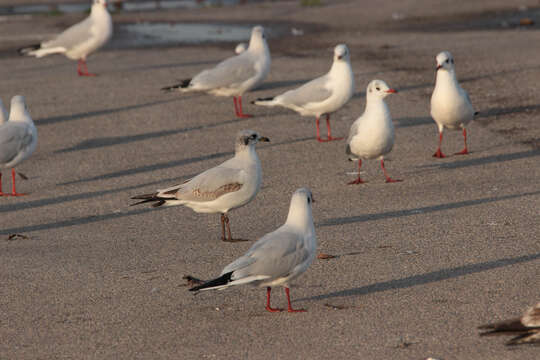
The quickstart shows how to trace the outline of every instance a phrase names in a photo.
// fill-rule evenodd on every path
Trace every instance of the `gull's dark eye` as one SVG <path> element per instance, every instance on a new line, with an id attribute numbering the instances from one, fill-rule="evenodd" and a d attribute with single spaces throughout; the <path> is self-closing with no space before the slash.
<path id="1" fill-rule="evenodd" d="M 446 58 L 445 63 L 448 63 L 449 61 L 449 59 L 447 59 Z"/>
<path id="2" fill-rule="evenodd" d="M 310 204 L 311 203 L 311 199 L 309 196 L 307 199 L 307 203 Z"/>
<path id="3" fill-rule="evenodd" d="M 380 91 L 380 88 L 378 87 L 375 88 L 377 89 L 375 90 Z"/>

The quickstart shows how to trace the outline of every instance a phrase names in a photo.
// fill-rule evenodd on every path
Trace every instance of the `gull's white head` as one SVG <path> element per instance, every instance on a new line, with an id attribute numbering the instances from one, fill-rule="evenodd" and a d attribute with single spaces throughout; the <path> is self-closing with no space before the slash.
<path id="1" fill-rule="evenodd" d="M 387 96 L 394 93 L 397 93 L 397 90 L 390 88 L 384 81 L 380 80 L 372 80 L 368 85 L 366 90 L 367 98 L 374 98 L 383 99 Z"/>
<path id="2" fill-rule="evenodd" d="M 295 225 L 304 228 L 307 226 L 313 226 L 312 209 L 312 205 L 314 201 L 312 193 L 310 189 L 303 187 L 305 188 L 300 188 L 295 191 L 292 196 L 288 215 L 287 219 L 287 223 L 291 225 Z"/>
<path id="3" fill-rule="evenodd" d="M 264 29 L 261 25 L 253 27 L 249 44 L 249 48 L 259 47 L 266 42 L 265 38 L 266 38 Z"/>
<path id="4" fill-rule="evenodd" d="M 454 59 L 450 52 L 446 51 L 444 51 L 439 53 L 436 57 L 436 61 L 437 65 L 436 70 L 438 71 L 442 69 L 445 70 L 449 71 L 453 71 L 454 69 Z"/>
<path id="5" fill-rule="evenodd" d="M 5 108 L 4 108 L 2 100 L 0 98 L 0 125 L 8 120 L 8 114 Z"/>
<path id="6" fill-rule="evenodd" d="M 236 46 L 235 50 L 235 53 L 238 54 L 240 54 L 247 50 L 247 44 L 245 43 L 240 43 Z"/>
<path id="7" fill-rule="evenodd" d="M 344 44 L 338 44 L 334 49 L 334 61 L 342 61 L 349 62 L 350 58 L 350 55 L 348 47 Z"/>
<path id="8" fill-rule="evenodd" d="M 265 142 L 269 142 L 270 140 L 269 138 L 260 136 L 257 132 L 250 130 L 242 130 L 237 133 L 236 138 L 235 145 L 236 153 L 246 148 L 252 147 L 260 141 Z"/>
<path id="9" fill-rule="evenodd" d="M 93 6 L 98 5 L 100 5 L 106 8 L 107 6 L 107 0 L 93 0 Z"/>
<path id="10" fill-rule="evenodd" d="M 31 120 L 28 110 L 26 105 L 24 96 L 21 95 L 17 95 L 13 97 L 12 96 L 10 110 L 9 121 L 26 121 Z"/>

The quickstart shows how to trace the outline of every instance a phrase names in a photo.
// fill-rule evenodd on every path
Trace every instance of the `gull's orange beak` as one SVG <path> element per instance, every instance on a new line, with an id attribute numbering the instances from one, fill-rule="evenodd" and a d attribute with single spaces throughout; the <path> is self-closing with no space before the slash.
<path id="1" fill-rule="evenodd" d="M 390 88 L 392 89 L 387 90 L 386 93 L 398 93 L 398 91 L 394 89 Z"/>

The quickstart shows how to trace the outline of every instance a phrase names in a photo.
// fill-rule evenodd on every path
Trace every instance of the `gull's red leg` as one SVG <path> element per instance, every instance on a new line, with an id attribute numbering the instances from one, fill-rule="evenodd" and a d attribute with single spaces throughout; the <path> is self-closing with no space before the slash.
<path id="1" fill-rule="evenodd" d="M 254 116 L 249 114 L 245 114 L 243 113 L 242 102 L 242 96 L 238 96 L 238 104 L 237 117 L 244 118 L 249 118 Z"/>
<path id="2" fill-rule="evenodd" d="M 323 141 L 325 140 L 321 139 L 320 134 L 320 129 L 319 118 L 317 115 L 316 120 L 316 131 L 317 135 L 316 136 L 318 141 L 321 142 L 325 142 Z"/>
<path id="3" fill-rule="evenodd" d="M 221 214 L 221 219 L 222 235 L 221 240 L 224 241 L 226 241 L 225 230 L 225 214 Z"/>
<path id="4" fill-rule="evenodd" d="M 16 173 L 14 169 L 13 167 L 12 170 L 12 193 L 8 195 L 13 196 L 23 196 L 27 194 L 21 193 L 17 193 L 16 190 L 16 182 L 15 184 L 16 177 Z"/>
<path id="5" fill-rule="evenodd" d="M 291 305 L 291 302 L 289 292 L 289 288 L 287 287 L 285 287 L 286 297 L 287 295 L 288 307 L 288 312 L 306 312 L 306 310 L 304 309 L 293 309 Z"/>
<path id="6" fill-rule="evenodd" d="M 385 168 L 384 163 L 384 159 L 381 159 L 381 167 L 386 178 L 386 182 L 388 183 L 399 182 L 404 181 L 400 179 L 393 179 L 389 176 L 388 175 Z"/>
<path id="7" fill-rule="evenodd" d="M 96 76 L 96 74 L 90 73 L 88 71 L 86 61 L 83 59 L 79 59 L 78 64 L 78 72 L 79 76 Z M 84 69 L 83 73 L 80 69 L 80 65 L 82 65 Z"/>
<path id="8" fill-rule="evenodd" d="M 460 152 L 454 154 L 457 155 L 464 155 L 469 154 L 467 146 L 467 135 L 466 130 L 467 129 L 463 128 L 464 147 Z"/>
<path id="9" fill-rule="evenodd" d="M 441 150 L 441 146 L 442 142 L 443 134 L 442 132 L 439 132 L 439 143 L 438 147 L 436 151 L 433 155 L 433 157 L 440 158 L 445 158 L 445 156 L 442 152 Z"/>
<path id="10" fill-rule="evenodd" d="M 331 136 L 330 118 L 330 115 L 328 114 L 326 115 L 327 131 L 327 137 L 328 135 L 327 141 L 340 140 L 344 139 L 342 138 L 344 137 L 335 138 Z"/>
<path id="11" fill-rule="evenodd" d="M 238 109 L 237 98 L 235 95 L 233 98 L 235 110 L 235 114 L 238 118 L 239 117 L 239 113 Z"/>
<path id="12" fill-rule="evenodd" d="M 284 310 L 282 309 L 276 308 L 272 308 L 270 305 L 270 301 L 271 287 L 267 287 L 267 301 L 266 310 L 270 312 L 280 312 Z"/>
<path id="13" fill-rule="evenodd" d="M 361 179 L 360 174 L 360 170 L 362 165 L 362 161 L 363 160 L 359 159 L 358 164 L 358 178 L 355 180 L 348 183 L 346 184 L 350 185 L 355 184 L 359 184 L 366 183 Z"/>

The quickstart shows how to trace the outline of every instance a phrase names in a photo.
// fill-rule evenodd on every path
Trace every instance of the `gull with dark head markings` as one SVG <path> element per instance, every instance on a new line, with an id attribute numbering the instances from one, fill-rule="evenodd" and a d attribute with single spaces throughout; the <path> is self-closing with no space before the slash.
<path id="1" fill-rule="evenodd" d="M 11 168 L 12 182 L 12 190 L 11 194 L 2 192 L 1 179 L 1 172 L 0 175 L 0 196 L 20 196 L 26 194 L 17 193 L 16 188 L 15 177 L 16 173 L 14 168 L 33 153 L 37 144 L 37 130 L 29 114 L 26 106 L 24 97 L 20 95 L 12 97 L 9 117 L 8 121 L 0 124 L 0 170 L 3 169 Z"/>
<path id="2" fill-rule="evenodd" d="M 488 324 L 480 326 L 479 329 L 487 331 L 480 334 L 481 336 L 492 335 L 515 335 L 515 337 L 509 340 L 505 345 L 534 344 L 540 344 L 540 302 L 529 308 L 521 317 Z"/>
<path id="3" fill-rule="evenodd" d="M 243 113 L 242 102 L 242 95 L 246 92 L 260 85 L 269 73 L 271 61 L 269 49 L 265 37 L 264 28 L 261 26 L 255 26 L 252 30 L 251 36 L 248 48 L 240 54 L 222 61 L 218 65 L 211 69 L 204 70 L 190 79 L 185 79 L 179 84 L 162 88 L 165 91 L 179 90 L 182 92 L 204 92 L 218 96 L 233 96 L 236 116 L 241 118 L 252 117 Z"/>
<path id="4" fill-rule="evenodd" d="M 388 107 L 383 99 L 389 95 L 398 92 L 391 88 L 382 80 L 373 80 L 368 85 L 366 92 L 366 107 L 364 113 L 352 124 L 347 142 L 346 153 L 351 161 L 358 160 L 358 178 L 347 184 L 359 184 L 364 183 L 360 175 L 360 171 L 362 164 L 362 159 L 370 159 L 379 158 L 381 163 L 381 167 L 386 178 L 386 182 L 398 182 L 402 180 L 392 179 L 387 173 L 384 164 L 384 155 L 388 154 L 392 149 L 394 144 L 394 128 Z"/>
<path id="5" fill-rule="evenodd" d="M 295 191 L 292 197 L 286 223 L 276 230 L 263 236 L 242 256 L 225 267 L 218 278 L 208 281 L 201 285 L 193 287 L 189 291 L 195 291 L 216 289 L 220 290 L 236 285 L 249 284 L 267 288 L 267 302 L 266 309 L 271 312 L 279 312 L 283 309 L 272 308 L 270 304 L 271 288 L 275 286 L 284 286 L 288 304 L 288 312 L 301 312 L 306 310 L 300 309 L 293 309 L 290 301 L 289 286 L 290 282 L 307 270 L 315 257 L 317 244 L 311 206 L 313 202 L 313 197 L 311 191 L 305 187 Z"/>
<path id="6" fill-rule="evenodd" d="M 278 96 L 267 98 L 260 98 L 253 102 L 253 104 L 265 106 L 282 106 L 293 110 L 299 113 L 303 116 L 316 116 L 317 141 L 323 142 L 343 139 L 341 138 L 333 138 L 331 134 L 330 121 L 330 114 L 338 110 L 348 102 L 354 93 L 354 77 L 350 63 L 350 58 L 349 51 L 346 45 L 340 44 L 335 47 L 332 67 L 328 73 L 311 81 L 296 89 L 290 90 Z M 322 139 L 320 135 L 319 118 L 326 113 L 327 133 L 327 139 Z"/>
<path id="7" fill-rule="evenodd" d="M 447 51 L 443 51 L 436 56 L 437 67 L 436 68 L 436 84 L 431 99 L 431 116 L 438 126 L 439 138 L 439 145 L 433 157 L 441 158 L 445 157 L 441 149 L 444 128 L 453 129 L 462 129 L 464 141 L 464 148 L 455 155 L 463 155 L 468 154 L 466 125 L 472 120 L 476 114 L 468 94 L 459 84 L 456 77 L 454 59 L 452 55 Z"/>
<path id="8" fill-rule="evenodd" d="M 107 0 L 93 0 L 90 15 L 84 20 L 70 27 L 63 32 L 52 39 L 35 45 L 19 49 L 19 54 L 33 56 L 38 58 L 52 54 L 63 54 L 70 59 L 74 60 L 78 60 L 77 70 L 79 76 L 95 76 L 95 74 L 89 73 L 86 64 L 86 60 L 87 56 L 96 51 L 104 45 L 111 38 L 113 30 L 112 19 L 107 9 Z"/>
<path id="9" fill-rule="evenodd" d="M 221 213 L 222 241 L 232 242 L 241 240 L 232 238 L 229 224 L 228 211 L 243 206 L 253 200 L 260 189 L 262 180 L 262 173 L 260 161 L 255 150 L 255 146 L 259 141 L 268 142 L 268 138 L 260 136 L 255 132 L 250 130 L 243 130 L 238 133 L 235 142 L 235 157 L 217 166 L 207 170 L 181 184 L 160 190 L 154 193 L 135 196 L 131 199 L 143 200 L 131 205 L 153 202 L 152 207 L 164 206 L 184 205 L 199 213 Z"/>

